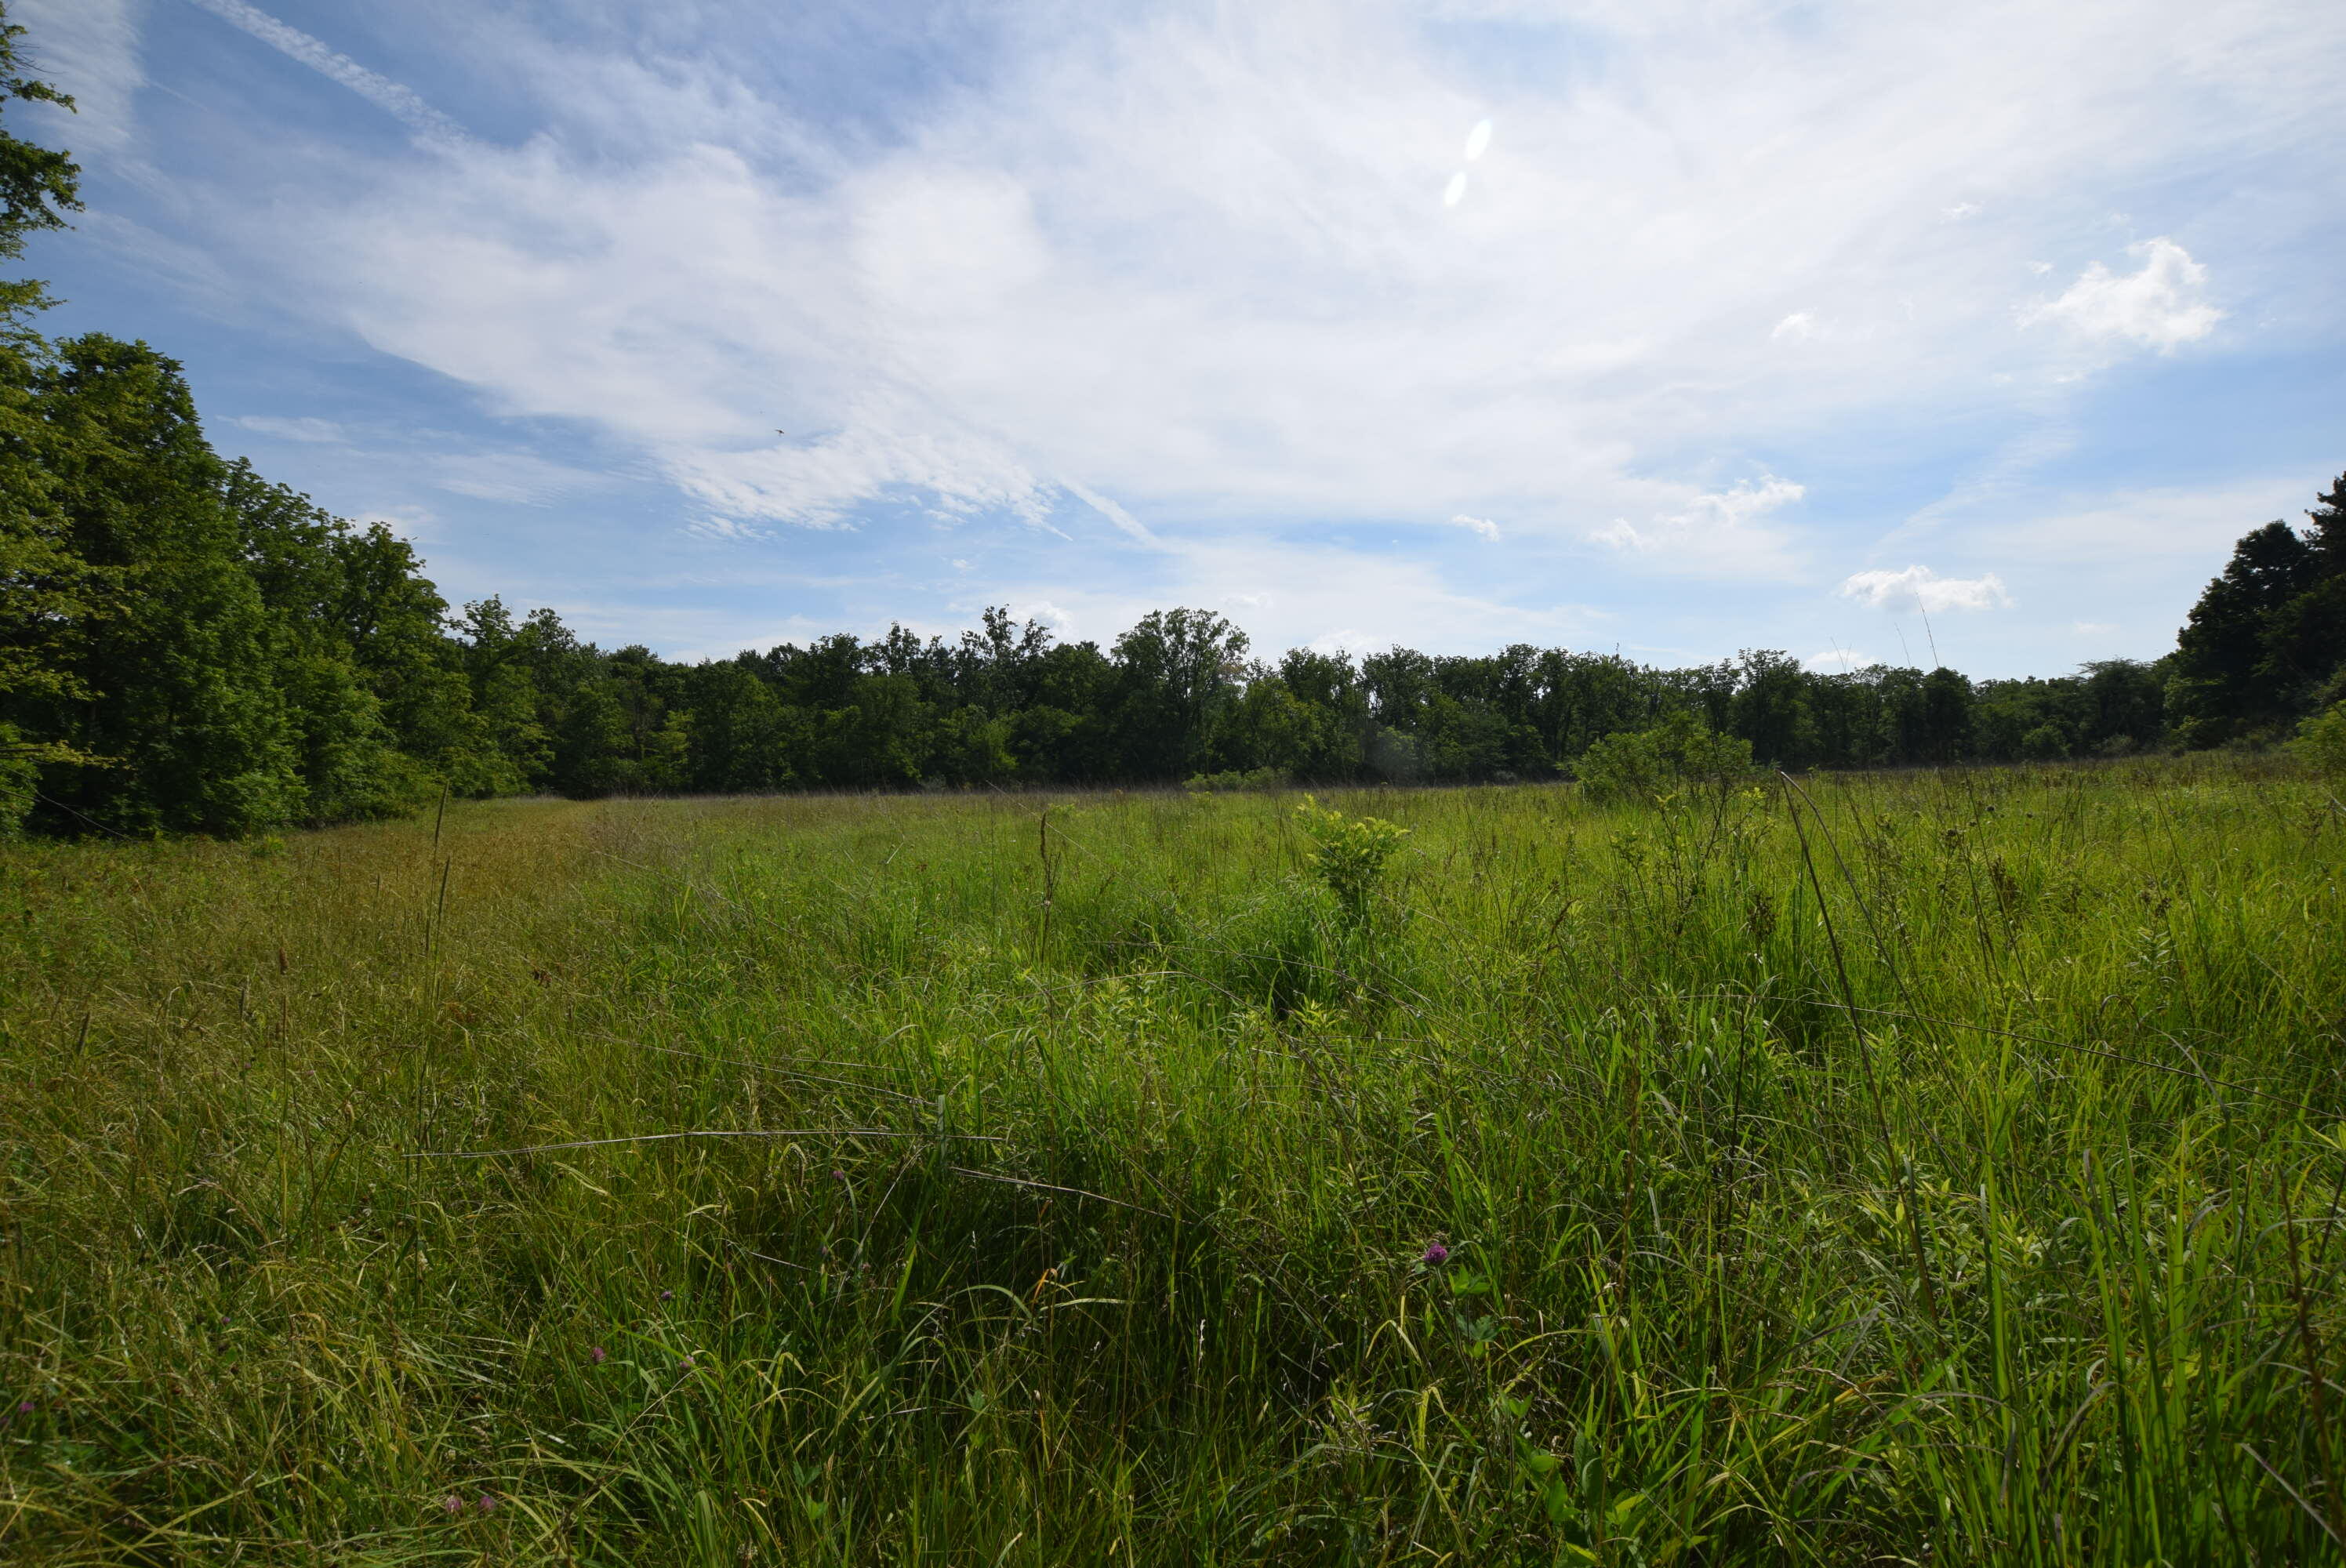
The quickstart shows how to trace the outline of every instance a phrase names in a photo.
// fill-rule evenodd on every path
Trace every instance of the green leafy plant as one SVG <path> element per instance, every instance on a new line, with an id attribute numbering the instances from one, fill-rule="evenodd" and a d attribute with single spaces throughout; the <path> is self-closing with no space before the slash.
<path id="1" fill-rule="evenodd" d="M 1294 781 L 1285 770 L 1275 767 L 1263 767 L 1256 769 L 1193 775 L 1185 782 L 1184 789 L 1192 795 L 1286 789 Z"/>
<path id="2" fill-rule="evenodd" d="M 1574 769 L 1585 795 L 1592 800 L 1658 800 L 1691 784 L 1724 791 L 1747 779 L 1754 770 L 1749 741 L 1714 731 L 1683 708 L 1668 714 L 1660 723 L 1647 729 L 1606 737 L 1590 746 Z"/>
<path id="3" fill-rule="evenodd" d="M 2290 748 L 2319 773 L 2328 777 L 2346 776 L 2346 701 L 2341 701 L 2301 723 Z"/>
<path id="4" fill-rule="evenodd" d="M 1036 814 L 988 794 L 450 802 L 421 819 L 294 834 L 266 856 L 190 840 L 0 843 L 0 1562 L 467 1561 L 537 1564 L 1424 1563 L 1749 1568 L 1900 1561 L 2029 1568 L 2334 1561 L 2342 1253 L 2329 1218 L 2346 1160 L 2331 1041 L 2346 979 L 2333 787 L 2263 757 L 2147 757 L 2051 769 L 1817 776 L 1807 843 L 1741 789 L 1590 809 L 1537 789 L 1383 795 L 1409 836 L 1280 798 L 1104 794 L 1051 811 L 1052 928 L 1035 941 Z"/>
<path id="5" fill-rule="evenodd" d="M 1398 851 L 1409 830 L 1389 821 L 1371 817 L 1349 818 L 1336 809 L 1321 807 L 1309 795 L 1297 809 L 1297 820 L 1316 848 L 1311 869 L 1355 925 L 1365 924 L 1370 917 L 1372 895 L 1391 858 Z"/>

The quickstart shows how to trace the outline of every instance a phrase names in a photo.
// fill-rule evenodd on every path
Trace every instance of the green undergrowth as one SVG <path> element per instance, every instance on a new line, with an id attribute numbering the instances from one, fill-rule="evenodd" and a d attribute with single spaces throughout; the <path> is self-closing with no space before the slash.
<path id="1" fill-rule="evenodd" d="M 0 850 L 0 1553 L 13 1562 L 110 1563 L 2297 1563 L 2336 1555 L 2346 1507 L 2340 1191 L 2346 1179 L 2346 807 L 2288 764 L 2208 759 L 1705 785 L 1600 809 L 1564 787 L 1370 793 L 507 802 L 263 843 L 16 845 Z"/>

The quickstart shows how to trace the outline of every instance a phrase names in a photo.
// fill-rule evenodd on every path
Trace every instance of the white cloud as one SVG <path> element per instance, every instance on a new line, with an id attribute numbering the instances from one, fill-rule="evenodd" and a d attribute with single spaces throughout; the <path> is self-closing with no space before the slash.
<path id="1" fill-rule="evenodd" d="M 247 415 L 235 417 L 231 423 L 243 429 L 283 440 L 313 444 L 338 443 L 347 439 L 343 428 L 336 423 L 311 416 L 280 416 Z"/>
<path id="2" fill-rule="evenodd" d="M 1743 481 L 1726 491 L 1693 494 L 1679 510 L 1657 514 L 1642 525 L 1621 519 L 1591 533 L 1590 538 L 1667 569 L 1695 575 L 1739 576 L 1761 573 L 1781 575 L 1790 570 L 1787 534 L 1763 525 L 1763 520 L 1806 494 L 1804 485 L 1764 473 L 1759 482 Z"/>
<path id="3" fill-rule="evenodd" d="M 1956 610 L 1982 610 L 2007 606 L 2012 601 L 2000 577 L 1991 572 L 1974 578 L 1942 577 L 1929 566 L 1911 565 L 1900 571 L 1874 570 L 1853 574 L 1841 584 L 1840 594 L 1874 607 L 1894 612 L 1919 609 L 1925 613 Z"/>
<path id="4" fill-rule="evenodd" d="M 2270 519 L 2290 517 L 2304 506 L 2309 488 L 2302 474 L 2280 473 L 2200 488 L 2142 488 L 2086 497 L 2045 499 L 2025 508 L 2007 501 L 1999 520 L 1976 524 L 1967 531 L 1971 546 L 1999 561 L 2069 571 L 2086 566 L 2101 572 L 2153 559 L 2193 568 L 2205 562 L 2201 577 L 2213 575 L 2239 537 Z"/>
<path id="5" fill-rule="evenodd" d="M 1108 585 L 1092 580 L 998 584 L 987 586 L 985 602 L 1018 605 L 1046 599 L 1063 609 L 1084 636 L 1111 636 L 1150 610 L 1185 605 L 1219 610 L 1241 625 L 1260 651 L 1326 645 L 1330 636 L 1356 650 L 1405 643 L 1424 648 L 1486 650 L 1519 640 L 1547 646 L 1576 643 L 1593 630 L 1599 618 L 1582 605 L 1555 600 L 1526 606 L 1447 583 L 1420 562 L 1315 544 L 1283 543 L 1232 535 L 1183 540 L 1152 559 L 1146 581 Z"/>
<path id="6" fill-rule="evenodd" d="M 121 153 L 133 139 L 135 99 L 145 85 L 133 0 L 17 0 L 8 9 L 9 21 L 26 29 L 26 50 L 33 76 L 47 80 L 76 101 L 72 114 L 36 103 L 26 106 L 37 120 L 41 140 L 62 140 L 79 153 Z"/>
<path id="7" fill-rule="evenodd" d="M 1811 668 L 1835 668 L 1845 670 L 1865 668 L 1878 662 L 1872 655 L 1841 648 L 1837 646 L 1830 649 L 1810 655 L 1802 662 Z"/>
<path id="8" fill-rule="evenodd" d="M 1120 530 L 1140 543 L 1152 545 L 1158 543 L 1149 531 L 1119 504 L 1075 482 L 1063 480 L 1060 485 L 1111 522 Z"/>
<path id="9" fill-rule="evenodd" d="M 1449 520 L 1451 524 L 1467 529 L 1486 541 L 1495 543 L 1501 538 L 1501 532 L 1495 522 L 1462 514 L 1454 514 Z"/>
<path id="10" fill-rule="evenodd" d="M 559 498 L 608 484 L 607 475 L 553 463 L 526 453 L 503 452 L 434 457 L 425 466 L 434 485 L 443 491 L 485 500 L 543 506 Z"/>
<path id="11" fill-rule="evenodd" d="M 498 62 L 501 139 L 360 156 L 313 143 L 267 154 L 270 199 L 224 199 L 192 185 L 189 209 L 259 292 L 463 385 L 495 414 L 575 422 L 746 540 L 782 524 L 839 528 L 903 504 L 970 524 L 993 516 L 1124 553 L 1154 602 L 1217 584 L 1289 579 L 1202 569 L 1231 527 L 1304 532 L 1389 518 L 1507 517 L 1508 555 L 1600 538 L 1638 567 L 1739 578 L 1793 572 L 1795 484 L 1769 477 L 1722 489 L 1700 476 L 1805 464 L 1797 439 L 1921 424 L 1943 407 L 2009 406 L 1998 378 L 2073 352 L 2058 333 L 2016 333 L 2010 305 L 2025 257 L 2071 253 L 2080 214 L 2163 178 L 2178 158 L 2249 162 L 2337 136 L 2321 91 L 2346 37 L 2346 15 L 2184 5 L 2040 6 L 2000 0 L 1924 19 L 1896 7 L 1851 6 L 1818 28 L 1753 0 L 1577 11 L 1556 51 L 1604 64 L 1546 93 L 1435 43 L 1412 6 L 1301 0 L 1292 7 L 1020 11 L 983 69 L 891 110 L 882 132 L 812 124 L 728 5 L 608 9 L 566 34 L 564 7 L 434 7 L 446 56 Z M 1449 583 L 1424 563 L 1347 577 L 1366 606 L 1281 592 L 1281 625 L 1487 645 L 1500 617 L 1583 624 L 1531 604 L 1538 579 Z M 2089 272 L 2045 314 L 2082 332 L 2189 333 L 2204 287 L 2178 246 L 2122 278 Z M 397 86 L 276 25 L 255 34 L 390 107 Z M 1106 623 L 1115 611 L 1061 585 L 1107 580 L 1094 557 L 1022 588 Z M 2289 212 L 2338 210 L 2339 178 L 2300 157 Z M 1283 567 L 1322 572 L 1341 556 L 1305 552 Z M 1509 122 L 1504 143 L 1480 135 L 1486 111 Z M 1491 559 L 1454 534 L 1433 547 Z M 1950 194 L 1983 210 L 1950 225 Z"/>
<path id="12" fill-rule="evenodd" d="M 2091 264 L 2059 299 L 2022 311 L 2023 325 L 2051 321 L 2090 341 L 2126 340 L 2168 354 L 2180 345 L 2207 336 L 2226 313 L 2204 300 L 2207 270 L 2172 239 L 2161 237 L 2129 246 L 2129 254 L 2143 259 L 2139 271 L 2114 275 L 2099 260 Z"/>
<path id="13" fill-rule="evenodd" d="M 1076 636 L 1076 619 L 1065 609 L 1047 600 L 1032 600 L 1013 604 L 1008 606 L 1014 618 L 1021 622 L 1033 621 L 1050 628 L 1055 636 L 1065 638 Z"/>
<path id="14" fill-rule="evenodd" d="M 466 139 L 463 128 L 408 87 L 368 69 L 311 36 L 282 22 L 242 0 L 191 0 L 196 5 L 303 65 L 346 87 L 408 126 L 422 137 L 435 142 L 458 143 Z"/>
<path id="15" fill-rule="evenodd" d="M 1351 657 L 1375 649 L 1375 638 L 1354 628 L 1344 627 L 1327 631 L 1301 645 L 1311 651 L 1323 655 Z"/>
<path id="16" fill-rule="evenodd" d="M 2080 620 L 2074 623 L 2071 629 L 2078 635 L 2097 636 L 2111 634 L 2120 630 L 2116 624 Z"/>
<path id="17" fill-rule="evenodd" d="M 658 648 L 668 657 L 688 663 L 729 659 L 744 650 L 762 650 L 788 641 L 803 646 L 844 628 L 837 621 L 798 615 L 777 616 L 770 609 L 724 609 L 714 607 L 702 596 L 585 600 L 556 593 L 544 599 L 582 639 L 596 642 L 607 648 L 639 644 Z M 859 635 L 875 636 L 885 634 L 886 620 L 854 628 Z M 520 607 L 512 595 L 506 596 L 509 606 Z"/>
<path id="18" fill-rule="evenodd" d="M 362 527 L 382 524 L 397 536 L 413 543 L 430 543 L 436 535 L 436 525 L 440 521 L 438 515 L 428 509 L 416 506 L 398 506 L 363 510 L 352 520 Z"/>

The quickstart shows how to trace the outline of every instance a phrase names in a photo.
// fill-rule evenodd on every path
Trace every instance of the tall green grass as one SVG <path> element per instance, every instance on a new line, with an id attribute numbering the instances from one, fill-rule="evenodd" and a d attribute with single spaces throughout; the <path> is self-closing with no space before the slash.
<path id="1" fill-rule="evenodd" d="M 2309 779 L 2248 761 L 1810 779 L 1596 810 L 1558 788 L 1334 795 L 1321 804 L 1408 830 L 1380 876 L 1315 875 L 1329 825 L 1290 796 L 919 797 L 456 806 L 429 820 L 263 843 L 26 845 L 1 851 L 0 1557 L 36 1563 L 2300 1563 L 2341 1555 L 2346 1179 L 2346 809 Z"/>

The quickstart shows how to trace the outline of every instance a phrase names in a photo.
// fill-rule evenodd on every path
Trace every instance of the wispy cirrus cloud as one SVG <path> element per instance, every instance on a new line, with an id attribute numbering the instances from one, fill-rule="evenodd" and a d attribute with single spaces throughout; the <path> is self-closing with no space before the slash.
<path id="1" fill-rule="evenodd" d="M 2306 246 L 2274 260 L 2272 234 L 2330 234 L 2346 203 L 2345 141 L 2322 90 L 2346 58 L 2346 19 L 2277 4 L 2029 6 L 2009 0 L 1940 15 L 1830 3 L 1819 26 L 1756 0 L 1603 7 L 1323 0 L 1230 12 L 1171 4 L 1073 12 L 1039 1 L 949 15 L 878 10 L 854 30 L 731 0 L 651 11 L 566 0 L 511 8 L 430 0 L 366 24 L 429 36 L 389 65 L 332 7 L 198 0 L 274 55 L 351 88 L 354 121 L 393 114 L 422 145 L 251 136 L 215 169 L 175 170 L 183 229 L 294 332 L 422 368 L 488 422 L 468 451 L 561 432 L 560 467 L 597 460 L 665 490 L 635 527 L 762 561 L 806 555 L 922 614 L 993 595 L 1057 606 L 1094 628 L 1106 606 L 1254 594 L 1260 636 L 1438 640 L 1596 630 L 1596 603 L 1683 620 L 1655 638 L 1807 636 L 1785 591 L 1831 594 L 1819 565 L 1887 515 L 1928 518 L 1959 575 L 1900 588 L 1916 602 L 1984 578 L 1952 542 L 2016 503 L 2065 448 L 2045 440 L 2126 350 L 2241 349 L 2281 300 L 2299 342 L 2338 329 L 2339 303 Z M 1990 497 L 1932 510 L 1983 449 L 2050 453 Z M 557 491 L 516 472 L 472 475 L 472 498 L 525 506 Z M 1242 551 L 1349 588 L 1342 598 L 1225 568 Z M 2261 200 L 2257 223 L 2226 222 L 2185 163 Z M 2159 234 L 2113 271 L 2117 199 Z M 790 62 L 830 47 L 859 63 L 832 87 Z M 884 60 L 839 39 L 865 32 L 895 41 Z M 944 33 L 962 52 L 928 62 L 919 39 Z M 912 555 L 936 563 L 933 590 L 903 575 Z M 1766 604 L 1785 629 L 1736 634 Z M 217 116 L 265 112 L 221 93 Z M 1894 469 L 1929 481 L 1863 489 Z"/>
<path id="2" fill-rule="evenodd" d="M 413 88 L 372 71 L 314 37 L 242 0 L 189 0 L 193 4 L 245 32 L 297 62 L 342 85 L 407 126 L 421 137 L 435 142 L 459 144 L 468 139 L 463 127 L 423 99 Z"/>
<path id="3" fill-rule="evenodd" d="M 1899 218 L 1913 181 L 1958 183 L 1984 155 L 2040 189 L 2064 177 L 2045 160 L 2130 161 L 2051 67 L 2031 61 L 2033 116 L 1993 125 L 1936 112 L 1970 94 L 1977 69 L 2011 66 L 1999 34 L 1963 25 L 1902 94 L 1867 82 L 1907 35 L 1882 21 L 1852 24 L 1824 54 L 1753 15 L 1732 68 L 1663 23 L 1649 47 L 1575 97 L 1512 104 L 1483 145 L 1468 196 L 1442 204 L 1464 130 L 1493 117 L 1467 79 L 1423 48 L 1406 9 L 1306 7 L 1209 25 L 1175 10 L 1076 30 L 1014 60 L 990 91 L 936 104 L 894 149 L 805 178 L 709 142 L 638 162 L 580 158 L 558 140 L 467 149 L 452 164 L 373 179 L 362 202 L 327 202 L 307 269 L 380 346 L 469 382 L 515 411 L 590 418 L 649 443 L 707 504 L 746 518 L 819 523 L 901 484 L 1032 513 L 1059 473 L 1120 504 L 1372 514 L 1395 504 L 1481 515 L 1513 499 L 1560 522 L 1638 494 L 1621 454 L 1769 418 L 1787 401 L 1810 410 L 1908 395 L 1980 363 L 1979 316 L 2001 310 L 1972 245 L 1949 257 L 1937 208 Z M 1824 277 L 1881 350 L 1863 365 L 1788 375 L 1770 362 L 1767 338 L 1735 351 L 1712 328 Z M 204 3 L 422 126 L 422 100 L 261 25 L 240 0 Z M 2049 30 L 2050 59 L 2116 50 L 2104 75 L 2148 64 L 2142 36 L 2078 21 Z M 1757 86 L 1793 58 L 1856 96 L 1824 104 Z M 1869 185 L 1836 172 L 1831 208 L 1804 193 L 1857 140 L 1889 175 Z M 1683 524 L 1633 523 L 1621 542 L 1747 522 L 1733 496 Z M 803 445 L 750 446 L 768 424 L 823 432 Z M 573 52 L 526 73 L 544 88 L 581 69 Z M 1590 362 L 1591 338 L 1637 342 L 1626 361 Z M 1434 373 L 1395 379 L 1375 368 L 1413 362 Z M 2150 331 L 2146 305 L 2113 318 Z"/>
<path id="4" fill-rule="evenodd" d="M 424 463 L 433 485 L 447 493 L 532 506 L 543 506 L 563 498 L 600 488 L 610 482 L 607 475 L 547 461 L 526 452 L 508 451 L 436 455 Z"/>
<path id="5" fill-rule="evenodd" d="M 305 443 L 326 444 L 342 443 L 348 438 L 342 426 L 337 423 L 312 416 L 244 415 L 236 417 L 232 423 L 242 429 L 261 435 Z"/>
<path id="6" fill-rule="evenodd" d="M 66 140 L 80 151 L 118 156 L 128 149 L 135 131 L 134 98 L 146 85 L 134 0 L 15 0 L 9 7 L 9 21 L 26 29 L 31 74 L 48 80 L 76 101 L 72 115 L 38 102 L 26 105 L 43 134 Z"/>

